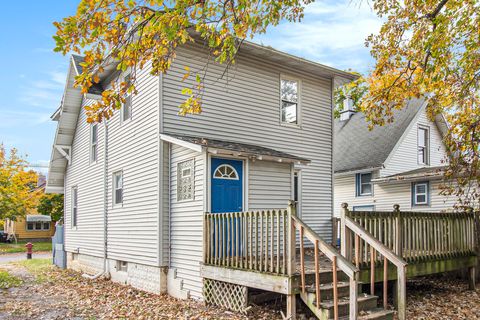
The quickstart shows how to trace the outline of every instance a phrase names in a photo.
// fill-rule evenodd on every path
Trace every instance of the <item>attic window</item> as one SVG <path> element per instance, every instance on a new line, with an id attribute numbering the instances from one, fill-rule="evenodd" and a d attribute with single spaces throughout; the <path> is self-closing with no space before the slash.
<path id="1" fill-rule="evenodd" d="M 125 101 L 122 106 L 121 111 L 121 118 L 122 122 L 131 119 L 132 109 L 132 94 L 127 92 L 124 97 Z M 126 75 L 124 78 L 124 82 L 127 83 L 127 86 L 130 86 L 131 82 L 130 75 Z"/>
<path id="2" fill-rule="evenodd" d="M 428 128 L 424 127 L 418 127 L 417 143 L 418 153 L 418 164 L 424 165 L 428 165 L 429 163 L 429 132 Z"/>
<path id="3" fill-rule="evenodd" d="M 231 166 L 227 164 L 223 164 L 218 167 L 215 171 L 214 176 L 215 179 L 220 179 L 239 180 L 238 175 L 236 170 Z"/>

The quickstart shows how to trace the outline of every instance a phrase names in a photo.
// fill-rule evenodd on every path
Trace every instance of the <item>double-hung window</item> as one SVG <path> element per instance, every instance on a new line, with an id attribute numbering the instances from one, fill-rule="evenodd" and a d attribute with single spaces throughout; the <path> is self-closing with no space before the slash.
<path id="1" fill-rule="evenodd" d="M 76 227 L 77 225 L 78 205 L 78 191 L 76 187 L 73 187 L 72 190 L 72 200 L 71 198 L 72 205 L 71 227 Z"/>
<path id="2" fill-rule="evenodd" d="M 428 205 L 429 203 L 429 194 L 430 190 L 429 186 L 429 182 L 417 182 L 412 184 L 412 202 L 413 206 L 424 205 Z"/>
<path id="3" fill-rule="evenodd" d="M 356 196 L 368 196 L 373 195 L 373 186 L 371 181 L 372 179 L 372 173 L 358 173 L 356 176 Z"/>
<path id="4" fill-rule="evenodd" d="M 286 124 L 290 124 L 297 125 L 299 122 L 299 92 L 300 87 L 299 85 L 299 81 L 297 80 L 282 78 L 280 82 L 281 100 L 281 123 Z"/>
<path id="5" fill-rule="evenodd" d="M 91 147 L 90 153 L 90 157 L 91 163 L 95 163 L 97 161 L 98 155 L 98 124 L 93 124 L 91 127 L 91 134 L 90 149 Z"/>
<path id="6" fill-rule="evenodd" d="M 120 171 L 113 174 L 113 201 L 114 205 L 119 205 L 123 204 L 123 173 L 124 172 Z"/>
<path id="7" fill-rule="evenodd" d="M 429 163 L 429 132 L 428 128 L 424 127 L 418 127 L 417 147 L 418 153 L 418 164 L 424 165 L 428 165 Z"/>
<path id="8" fill-rule="evenodd" d="M 132 94 L 127 92 L 124 97 L 125 101 L 122 106 L 121 111 L 121 118 L 122 122 L 131 119 L 132 111 Z M 127 75 L 124 77 L 124 81 L 127 85 L 127 87 L 130 87 L 131 82 L 130 75 Z"/>

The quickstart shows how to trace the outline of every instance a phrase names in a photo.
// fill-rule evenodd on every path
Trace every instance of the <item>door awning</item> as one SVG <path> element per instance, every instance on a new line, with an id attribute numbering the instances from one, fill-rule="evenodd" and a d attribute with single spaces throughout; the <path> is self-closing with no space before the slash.
<path id="1" fill-rule="evenodd" d="M 260 160 L 282 162 L 290 163 L 307 164 L 311 162 L 309 159 L 304 158 L 280 151 L 273 149 L 261 146 L 244 143 L 234 142 L 208 138 L 201 137 L 197 137 L 175 134 L 161 134 L 160 138 L 164 141 L 180 145 L 198 152 L 205 150 L 210 153 L 220 155 L 228 155 L 248 157 L 253 160 Z"/>

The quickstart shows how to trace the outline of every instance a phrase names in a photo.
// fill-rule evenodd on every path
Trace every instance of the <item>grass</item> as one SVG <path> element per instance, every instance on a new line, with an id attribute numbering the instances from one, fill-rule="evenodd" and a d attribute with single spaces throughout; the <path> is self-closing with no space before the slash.
<path id="1" fill-rule="evenodd" d="M 13 243 L 0 243 L 0 254 L 17 253 L 26 252 L 25 244 L 28 242 L 24 241 L 19 241 L 17 244 Z M 33 252 L 47 251 L 51 251 L 52 247 L 52 245 L 50 241 L 46 242 L 32 242 L 33 246 Z"/>
<path id="2" fill-rule="evenodd" d="M 22 280 L 19 278 L 9 274 L 8 272 L 2 269 L 0 269 L 0 289 L 7 289 L 13 287 L 18 286 L 22 284 Z"/>
<path id="3" fill-rule="evenodd" d="M 49 277 L 48 278 L 47 272 L 52 269 L 52 264 L 51 259 L 31 259 L 29 260 L 24 260 L 11 263 L 14 265 L 20 266 L 25 268 L 28 272 L 35 276 L 37 282 L 43 282 L 47 281 Z"/>

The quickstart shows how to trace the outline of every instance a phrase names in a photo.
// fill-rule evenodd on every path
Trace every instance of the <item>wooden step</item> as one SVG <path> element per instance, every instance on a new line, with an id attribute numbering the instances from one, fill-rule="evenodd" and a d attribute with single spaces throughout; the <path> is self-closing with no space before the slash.
<path id="1" fill-rule="evenodd" d="M 324 270 L 320 270 L 319 275 L 320 273 L 320 283 L 327 284 L 327 283 L 331 283 L 333 280 L 333 274 L 331 270 L 332 269 L 322 269 Z M 343 272 L 339 270 L 337 272 L 337 277 L 338 281 L 349 281 L 349 279 L 347 275 Z M 307 273 L 305 279 L 306 277 L 306 284 L 315 283 L 315 273 Z"/>
<path id="2" fill-rule="evenodd" d="M 325 319 L 325 320 L 334 318 L 334 305 L 333 300 L 323 300 L 320 304 L 320 308 L 317 308 L 315 302 L 315 293 L 311 293 L 307 292 L 306 294 L 300 294 L 301 298 L 313 313 L 320 319 Z M 360 294 L 358 298 L 358 311 L 368 311 L 373 310 L 377 308 L 377 303 L 378 297 L 364 294 Z M 349 297 L 344 297 L 339 300 L 338 305 L 338 309 L 339 317 L 348 316 L 349 312 Z"/>
<path id="3" fill-rule="evenodd" d="M 333 299 L 333 283 L 328 283 L 326 284 L 321 284 L 320 286 L 321 300 L 329 300 Z M 349 282 L 341 281 L 339 281 L 338 284 L 337 288 L 338 296 L 339 298 L 344 297 L 348 297 L 349 295 Z M 316 294 L 315 285 L 313 284 L 308 286 L 307 285 L 306 290 L 310 293 Z M 358 283 L 359 292 L 361 292 L 361 287 L 362 283 Z"/>
<path id="4" fill-rule="evenodd" d="M 393 320 L 393 317 L 395 312 L 392 310 L 377 309 L 373 309 L 373 310 L 361 312 L 358 318 L 360 320 Z"/>

